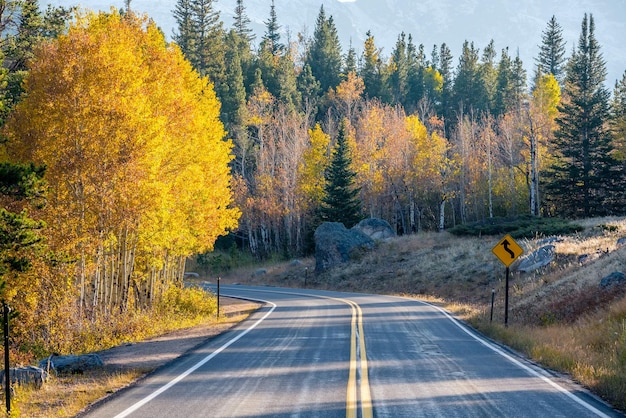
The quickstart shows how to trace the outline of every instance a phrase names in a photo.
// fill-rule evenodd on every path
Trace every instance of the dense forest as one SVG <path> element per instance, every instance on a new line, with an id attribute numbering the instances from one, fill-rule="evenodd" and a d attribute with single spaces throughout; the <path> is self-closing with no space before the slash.
<path id="1" fill-rule="evenodd" d="M 481 49 L 468 40 L 456 61 L 445 43 L 428 51 L 409 34 L 401 33 L 389 56 L 383 56 L 373 33 L 369 33 L 360 53 L 340 45 L 334 20 L 320 7 L 312 36 L 283 40 L 273 1 L 269 6 L 265 33 L 258 41 L 252 33 L 243 0 L 238 0 L 234 21 L 227 25 L 213 7 L 214 0 L 178 0 L 173 11 L 178 26 L 171 44 L 148 17 L 137 15 L 129 8 L 102 14 L 63 8 L 41 10 L 36 0 L 0 1 L 1 56 L 0 103 L 2 138 L 0 173 L 0 299 L 11 302 L 21 312 L 19 341 L 32 341 L 34 332 L 50 340 L 69 328 L 61 319 L 106 317 L 121 312 L 150 309 L 172 287 L 182 287 L 186 258 L 232 244 L 260 259 L 278 254 L 290 257 L 311 253 L 313 231 L 322 221 L 339 221 L 350 227 L 367 216 L 385 219 L 404 235 L 495 217 L 520 215 L 578 217 L 624 214 L 626 178 L 626 73 L 610 92 L 605 85 L 606 71 L 592 15 L 583 15 L 578 45 L 565 45 L 556 16 L 547 22 L 530 78 L 518 56 L 492 42 Z"/>
<path id="2" fill-rule="evenodd" d="M 259 258 L 279 251 L 293 256 L 309 252 L 311 233 L 322 220 L 343 221 L 349 228 L 358 218 L 340 216 L 360 208 L 359 217 L 380 217 L 394 225 L 399 233 L 416 233 L 423 229 L 443 229 L 456 224 L 499 216 L 521 215 L 583 217 L 624 213 L 624 138 L 626 102 L 626 73 L 612 94 L 605 86 L 606 70 L 592 15 L 583 15 L 578 45 L 566 46 L 556 16 L 547 22 L 542 38 L 537 40 L 540 50 L 529 77 L 521 60 L 505 47 L 498 51 L 494 40 L 481 49 L 467 40 L 456 62 L 445 43 L 428 51 L 409 34 L 401 33 L 389 56 L 382 56 L 373 33 L 368 33 L 359 57 L 352 46 L 342 51 L 333 17 L 327 16 L 322 5 L 311 38 L 280 39 L 281 23 L 271 2 L 265 32 L 258 43 L 250 29 L 244 1 L 238 0 L 231 28 L 227 28 L 210 0 L 179 0 L 174 11 L 178 26 L 174 39 L 196 70 L 212 80 L 222 104 L 221 117 L 235 145 L 234 171 L 236 204 L 242 211 L 236 237 Z M 337 155 L 334 147 L 342 131 L 346 138 L 351 180 L 337 188 L 330 168 Z M 323 216 L 329 205 L 341 205 L 333 220 Z M 340 200 L 334 195 L 344 188 L 355 192 Z"/>

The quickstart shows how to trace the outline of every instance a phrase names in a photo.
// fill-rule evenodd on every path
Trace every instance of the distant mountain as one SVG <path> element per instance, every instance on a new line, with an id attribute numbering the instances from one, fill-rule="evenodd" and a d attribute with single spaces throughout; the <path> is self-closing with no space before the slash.
<path id="1" fill-rule="evenodd" d="M 608 71 L 607 84 L 611 89 L 617 79 L 621 79 L 626 67 L 626 1 L 621 0 L 387 0 L 275 0 L 276 12 L 286 40 L 288 36 L 295 41 L 299 32 L 311 37 L 321 5 L 323 5 L 327 16 L 333 16 L 345 52 L 351 42 L 359 54 L 368 30 L 374 35 L 377 47 L 383 48 L 383 56 L 389 56 L 400 33 L 412 34 L 414 43 L 424 45 L 428 57 L 434 45 L 447 44 L 453 53 L 455 67 L 464 40 L 468 40 L 481 50 L 493 39 L 498 53 L 507 46 L 512 57 L 519 52 L 530 77 L 542 35 L 550 18 L 554 15 L 563 29 L 564 39 L 567 43 L 568 54 L 577 44 L 581 29 L 581 23 L 585 13 L 593 14 L 596 26 L 596 36 L 602 48 Z M 163 30 L 170 40 L 176 25 L 172 12 L 177 0 L 131 0 L 131 8 L 137 11 L 147 13 Z M 258 40 L 263 35 L 270 8 L 270 0 L 244 0 L 244 5 Z M 106 10 L 124 7 L 125 0 L 47 0 L 52 5 L 64 5 L 77 4 L 93 10 Z M 232 26 L 236 0 L 217 0 L 215 4 L 226 27 Z"/>

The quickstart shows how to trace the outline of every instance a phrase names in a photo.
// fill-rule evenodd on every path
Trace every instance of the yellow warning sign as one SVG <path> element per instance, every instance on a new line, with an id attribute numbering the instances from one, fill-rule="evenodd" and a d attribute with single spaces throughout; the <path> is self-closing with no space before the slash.
<path id="1" fill-rule="evenodd" d="M 505 266 L 508 267 L 520 256 L 523 254 L 523 250 L 515 241 L 511 236 L 507 234 L 497 245 L 493 247 L 492 251 Z"/>

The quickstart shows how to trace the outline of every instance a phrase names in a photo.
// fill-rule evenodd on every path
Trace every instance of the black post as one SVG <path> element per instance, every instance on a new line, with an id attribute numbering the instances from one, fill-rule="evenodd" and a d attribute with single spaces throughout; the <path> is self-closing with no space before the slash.
<path id="1" fill-rule="evenodd" d="M 305 271 L 304 286 L 305 290 L 307 287 L 307 283 L 308 271 L 308 267 L 305 267 Z"/>
<path id="2" fill-rule="evenodd" d="M 11 409 L 11 398 L 10 375 L 9 342 L 9 308 L 5 301 L 3 303 L 3 320 L 4 342 L 4 356 L 5 378 L 6 407 L 7 414 L 10 415 Z"/>
<path id="3" fill-rule="evenodd" d="M 218 277 L 217 280 L 217 317 L 219 320 L 220 314 L 220 277 Z"/>
<path id="4" fill-rule="evenodd" d="M 493 320 L 494 305 L 495 299 L 495 289 L 492 289 L 491 296 L 491 307 L 490 322 L 494 321 Z"/>
<path id="5" fill-rule="evenodd" d="M 509 280 L 510 270 L 508 266 L 506 269 L 506 275 L 505 288 L 506 286 L 505 295 L 505 319 L 504 321 L 505 327 L 508 327 L 508 320 L 509 300 Z"/>

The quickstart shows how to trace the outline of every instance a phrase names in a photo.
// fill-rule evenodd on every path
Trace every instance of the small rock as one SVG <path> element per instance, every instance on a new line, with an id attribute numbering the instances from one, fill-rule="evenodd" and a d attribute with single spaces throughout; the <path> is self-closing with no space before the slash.
<path id="1" fill-rule="evenodd" d="M 613 286 L 620 286 L 626 284 L 626 275 L 621 272 L 613 272 L 601 280 L 600 285 L 601 289 L 606 289 Z"/>
<path id="2" fill-rule="evenodd" d="M 626 245 L 626 237 L 622 237 L 617 240 L 617 246 L 621 246 Z"/>

